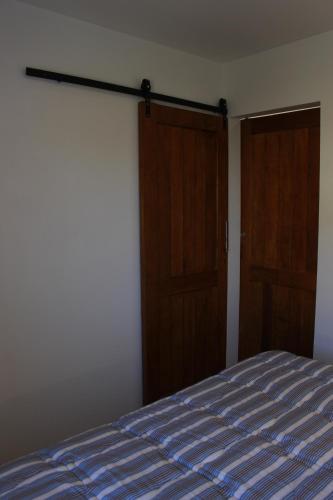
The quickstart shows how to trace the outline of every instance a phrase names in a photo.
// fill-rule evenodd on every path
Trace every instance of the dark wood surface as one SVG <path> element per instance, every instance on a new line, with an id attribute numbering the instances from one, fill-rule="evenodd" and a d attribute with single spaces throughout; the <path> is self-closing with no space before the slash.
<path id="1" fill-rule="evenodd" d="M 144 103 L 139 103 L 141 240 L 142 326 L 144 400 L 146 404 L 172 393 L 220 371 L 225 367 L 227 268 L 227 257 L 225 251 L 225 225 L 227 218 L 227 129 L 222 117 L 152 104 L 150 116 L 146 116 Z"/>
<path id="2" fill-rule="evenodd" d="M 297 112 L 242 121 L 242 150 L 241 273 L 239 356 L 241 360 L 264 350 L 281 349 L 312 358 L 315 312 L 318 232 L 320 133 L 320 109 L 314 109 Z"/>

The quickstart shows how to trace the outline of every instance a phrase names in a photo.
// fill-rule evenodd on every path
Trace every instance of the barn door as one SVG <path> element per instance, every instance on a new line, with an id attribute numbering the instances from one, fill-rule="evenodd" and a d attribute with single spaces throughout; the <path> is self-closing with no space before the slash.
<path id="1" fill-rule="evenodd" d="M 267 117 L 243 120 L 242 125 L 242 219 L 240 324 L 239 357 L 243 359 L 264 350 L 276 349 L 286 350 L 299 355 L 312 357 L 313 351 L 316 287 L 318 227 L 319 170 L 320 109 L 312 109 Z"/>
<path id="2" fill-rule="evenodd" d="M 226 305 L 226 267 L 225 230 L 227 218 L 227 129 L 222 117 L 151 104 L 150 115 L 146 114 L 145 103 L 139 103 L 140 125 L 140 190 L 141 212 L 141 265 L 142 293 L 144 402 L 148 403 L 172 393 L 220 371 L 225 367 Z"/>

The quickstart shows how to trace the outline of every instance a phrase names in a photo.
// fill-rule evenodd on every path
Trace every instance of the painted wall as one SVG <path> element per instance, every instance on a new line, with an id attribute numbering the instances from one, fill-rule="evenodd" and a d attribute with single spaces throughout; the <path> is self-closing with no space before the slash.
<path id="1" fill-rule="evenodd" d="M 230 115 L 235 117 L 248 114 L 317 102 L 321 102 L 321 157 L 319 242 L 317 296 L 314 354 L 318 359 L 333 361 L 333 309 L 332 305 L 333 289 L 333 116 L 333 67 L 332 63 L 333 47 L 333 31 L 325 34 L 294 43 L 228 64 L 223 67 L 224 82 L 227 74 L 227 93 Z M 229 351 L 230 361 L 235 361 L 237 357 L 238 331 L 238 303 L 240 211 L 240 161 L 239 154 L 240 140 L 239 118 L 230 119 L 229 167 L 230 183 L 229 189 L 230 203 L 230 219 L 232 223 L 230 238 L 232 251 L 229 263 L 232 274 L 228 278 L 233 280 L 229 322 Z"/>
<path id="2" fill-rule="evenodd" d="M 214 103 L 221 97 L 221 68 L 217 64 L 25 5 L 12 0 L 2 0 L 0 4 L 0 152 L 0 462 L 30 451 L 87 428 L 106 422 L 141 405 L 141 349 L 140 326 L 137 104 L 136 99 L 104 92 L 26 78 L 23 69 L 28 65 L 138 87 L 143 77 L 150 78 L 156 91 Z"/>

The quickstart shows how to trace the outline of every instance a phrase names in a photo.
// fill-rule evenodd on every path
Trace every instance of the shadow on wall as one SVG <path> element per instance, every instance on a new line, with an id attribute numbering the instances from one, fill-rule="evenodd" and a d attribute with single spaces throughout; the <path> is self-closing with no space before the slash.
<path id="1" fill-rule="evenodd" d="M 49 446 L 72 435 L 82 432 L 90 428 L 108 423 L 120 416 L 119 408 L 123 409 L 122 414 L 133 410 L 133 395 L 125 390 L 126 380 L 123 385 L 116 381 L 110 381 L 110 366 L 88 373 L 83 376 L 65 380 L 40 392 L 28 394 L 24 397 L 11 399 L 0 404 L 0 425 L 1 433 L 0 460 L 1 464 L 37 449 Z M 137 400 L 136 408 L 141 405 L 141 401 Z"/>

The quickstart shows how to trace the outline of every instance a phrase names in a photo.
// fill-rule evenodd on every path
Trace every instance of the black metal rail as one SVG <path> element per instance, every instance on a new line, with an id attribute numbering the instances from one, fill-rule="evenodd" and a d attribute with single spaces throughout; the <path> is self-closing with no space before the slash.
<path id="1" fill-rule="evenodd" d="M 50 80 L 94 88 L 140 97 L 145 99 L 148 104 L 150 100 L 152 100 L 174 104 L 210 112 L 221 114 L 225 117 L 227 116 L 227 107 L 226 100 L 221 98 L 217 107 L 215 106 L 190 100 L 175 97 L 167 95 L 151 92 L 151 85 L 149 80 L 145 79 L 142 80 L 142 84 L 140 89 L 133 88 L 116 84 L 65 74 L 29 67 L 26 67 L 26 75 L 32 77 L 40 78 Z"/>

